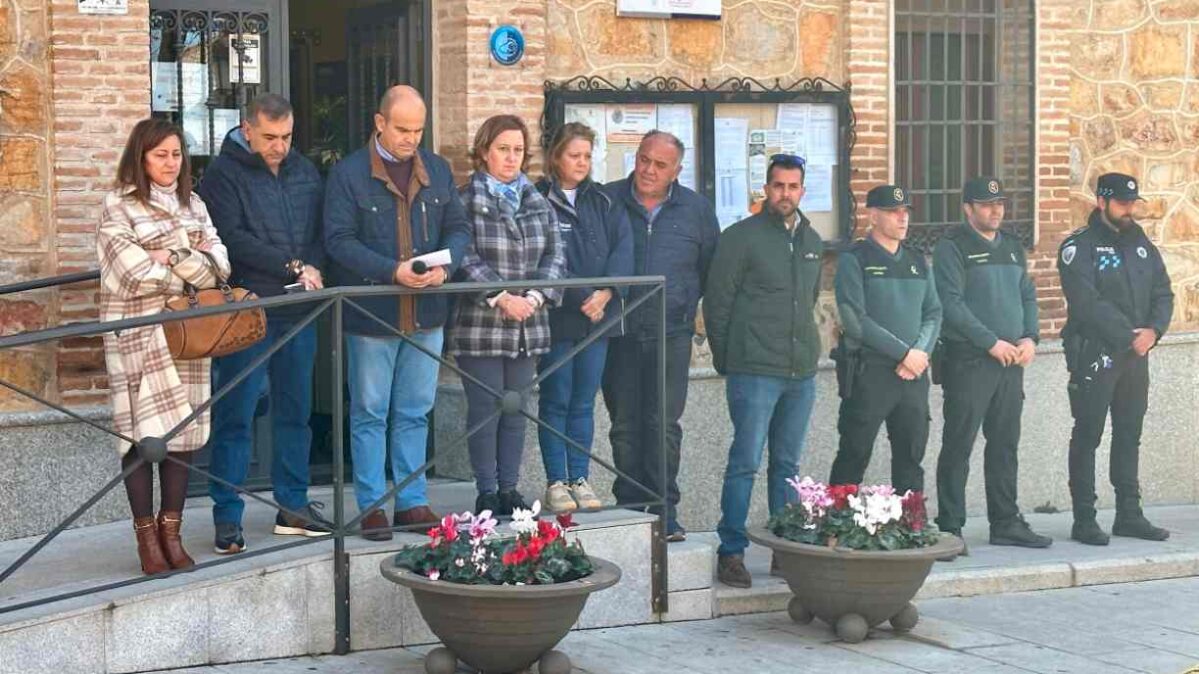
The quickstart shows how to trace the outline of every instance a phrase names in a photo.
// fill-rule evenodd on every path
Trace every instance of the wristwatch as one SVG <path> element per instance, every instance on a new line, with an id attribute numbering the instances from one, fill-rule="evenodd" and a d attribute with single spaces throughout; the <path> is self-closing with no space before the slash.
<path id="1" fill-rule="evenodd" d="M 178 264 L 180 260 L 180 256 L 178 251 L 171 249 L 169 251 L 168 266 L 172 267 Z"/>
<path id="2" fill-rule="evenodd" d="M 285 264 L 285 270 L 295 278 L 297 278 L 304 272 L 306 265 L 302 260 L 294 259 Z"/>

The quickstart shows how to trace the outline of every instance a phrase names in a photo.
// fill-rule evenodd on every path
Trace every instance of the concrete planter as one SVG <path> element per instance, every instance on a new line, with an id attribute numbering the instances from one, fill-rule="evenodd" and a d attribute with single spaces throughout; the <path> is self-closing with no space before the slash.
<path id="1" fill-rule="evenodd" d="M 552 650 L 575 624 L 590 594 L 610 587 L 619 581 L 622 571 L 612 563 L 592 556 L 594 572 L 586 578 L 561 584 L 518 586 L 468 585 L 432 580 L 394 566 L 394 557 L 388 556 L 380 565 L 382 575 L 389 580 L 411 589 L 418 609 L 431 630 L 446 646 L 430 653 L 425 662 L 428 674 L 453 674 L 458 659 L 486 674 L 523 671 L 538 661 L 541 674 L 565 674 L 570 671 L 570 661 L 564 654 Z"/>
<path id="2" fill-rule="evenodd" d="M 855 644 L 865 638 L 870 628 L 889 619 L 895 630 L 905 631 L 913 628 L 918 620 L 918 612 L 911 600 L 920 589 L 936 559 L 961 550 L 962 541 L 946 534 L 934 546 L 900 551 L 867 551 L 825 547 L 788 541 L 775 535 L 764 527 L 749 531 L 749 538 L 754 542 L 772 549 L 794 597 L 789 601 L 788 612 L 795 621 L 808 624 L 815 616 L 834 628 L 839 638 Z"/>

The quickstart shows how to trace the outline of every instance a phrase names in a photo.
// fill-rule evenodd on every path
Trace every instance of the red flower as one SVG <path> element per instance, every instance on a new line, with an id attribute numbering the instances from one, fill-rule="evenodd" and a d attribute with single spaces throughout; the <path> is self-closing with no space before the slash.
<path id="1" fill-rule="evenodd" d="M 430 538 L 429 547 L 434 548 L 438 546 L 441 541 L 441 529 L 438 527 L 433 527 L 428 530 L 427 534 Z"/>
<path id="2" fill-rule="evenodd" d="M 830 485 L 828 491 L 829 495 L 834 499 L 834 508 L 837 509 L 845 508 L 848 504 L 848 497 L 858 493 L 858 486 L 855 484 L 843 484 L 841 485 Z"/>
<path id="3" fill-rule="evenodd" d="M 537 560 L 540 556 L 546 544 L 545 539 L 539 538 L 533 538 L 529 543 L 526 549 L 529 559 L 533 561 Z"/>
<path id="4" fill-rule="evenodd" d="M 538 527 L 538 535 L 542 537 L 547 537 L 551 539 L 556 538 L 559 529 L 551 522 L 543 520 L 539 520 L 537 523 Z"/>
<path id="5" fill-rule="evenodd" d="M 529 559 L 529 552 L 519 541 L 514 548 L 502 556 L 502 561 L 505 566 L 513 566 L 522 564 Z"/>
<path id="6" fill-rule="evenodd" d="M 558 525 L 564 529 L 568 529 L 576 526 L 571 513 L 564 513 L 556 515 Z"/>
<path id="7" fill-rule="evenodd" d="M 925 497 L 922 491 L 910 491 L 902 498 L 903 510 L 904 514 L 903 519 L 914 532 L 921 532 L 925 526 L 927 519 L 927 515 L 925 503 Z"/>

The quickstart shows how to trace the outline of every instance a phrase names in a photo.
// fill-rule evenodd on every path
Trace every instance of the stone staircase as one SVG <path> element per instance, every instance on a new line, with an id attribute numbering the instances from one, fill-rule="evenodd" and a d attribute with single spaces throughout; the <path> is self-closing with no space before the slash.
<path id="1" fill-rule="evenodd" d="M 0 614 L 0 674 L 54 674 L 135 672 L 333 652 L 334 640 L 333 543 L 330 539 L 254 557 L 232 558 L 219 566 Z M 668 545 L 669 612 L 655 615 L 651 600 L 651 537 L 653 517 L 627 510 L 576 515 L 580 527 L 572 530 L 590 553 L 614 562 L 624 571 L 619 585 L 592 597 L 575 627 L 581 629 L 712 618 L 715 608 L 712 548 L 704 541 Z M 135 577 L 137 569 L 129 522 L 125 521 L 68 530 L 0 587 L 0 608 L 66 592 L 81 591 Z M 406 543 L 425 540 L 423 535 L 404 534 L 387 543 L 372 543 L 359 538 L 346 539 L 349 556 L 351 649 L 375 649 L 437 642 L 418 614 L 410 592 L 381 578 L 379 562 Z M 213 559 L 209 513 L 204 499 L 194 499 L 186 512 L 184 532 L 188 548 L 199 562 Z M 244 522 L 250 551 L 292 541 L 269 533 L 274 510 L 250 501 Z M 440 512 L 468 510 L 474 493 L 470 484 L 442 482 L 429 487 L 434 508 Z M 0 565 L 8 565 L 37 539 L 22 539 L 0 543 Z M 329 489 L 312 496 L 330 502 Z M 346 512 L 355 512 L 349 497 Z"/>

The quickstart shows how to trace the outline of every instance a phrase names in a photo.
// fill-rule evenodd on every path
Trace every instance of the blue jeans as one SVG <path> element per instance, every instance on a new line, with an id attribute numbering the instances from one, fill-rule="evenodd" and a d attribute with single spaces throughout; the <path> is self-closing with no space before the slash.
<path id="1" fill-rule="evenodd" d="M 768 488 L 769 513 L 774 514 L 798 497 L 785 480 L 796 475 L 815 398 L 815 377 L 800 379 L 768 376 L 731 374 L 726 380 L 726 395 L 734 433 L 724 480 L 721 498 L 722 517 L 718 525 L 718 534 L 720 538 L 719 555 L 742 554 L 747 545 L 746 525 L 754 480 L 762 459 L 764 446 L 769 443 Z"/>
<path id="2" fill-rule="evenodd" d="M 439 362 L 398 337 L 346 335 L 350 400 L 351 446 L 356 500 L 360 510 L 364 511 L 387 492 L 385 463 L 390 448 L 392 478 L 397 484 L 425 464 L 428 429 L 427 416 L 435 402 Z M 395 509 L 402 510 L 428 504 L 425 475 L 421 473 L 395 495 Z M 444 331 L 437 329 L 414 332 L 409 338 L 434 353 L 441 355 Z"/>
<path id="3" fill-rule="evenodd" d="M 211 452 L 210 470 L 212 474 L 235 485 L 243 485 L 248 473 L 251 457 L 253 420 L 259 397 L 269 380 L 272 438 L 271 477 L 276 503 L 290 510 L 301 510 L 308 504 L 309 462 L 312 434 L 309 425 L 312 400 L 313 372 L 317 346 L 316 325 L 309 324 L 225 396 L 216 401 L 212 409 L 212 429 L 209 445 Z M 239 374 L 252 361 L 278 341 L 294 323 L 268 319 L 266 337 L 254 346 L 213 360 L 213 394 Z M 214 502 L 213 519 L 216 524 L 231 523 L 240 525 L 245 505 L 241 495 L 231 488 L 210 480 L 209 493 Z"/>
<path id="4" fill-rule="evenodd" d="M 544 422 L 588 450 L 592 447 L 594 431 L 594 415 L 595 399 L 601 384 L 607 352 L 607 339 L 601 338 L 587 346 L 572 359 L 543 380 L 540 385 L 539 417 Z M 589 477 L 590 456 L 568 446 L 562 438 L 539 425 L 539 443 L 548 482 L 575 480 Z M 538 372 L 543 371 L 558 361 L 582 340 L 553 341 L 550 351 L 539 360 Z"/>

